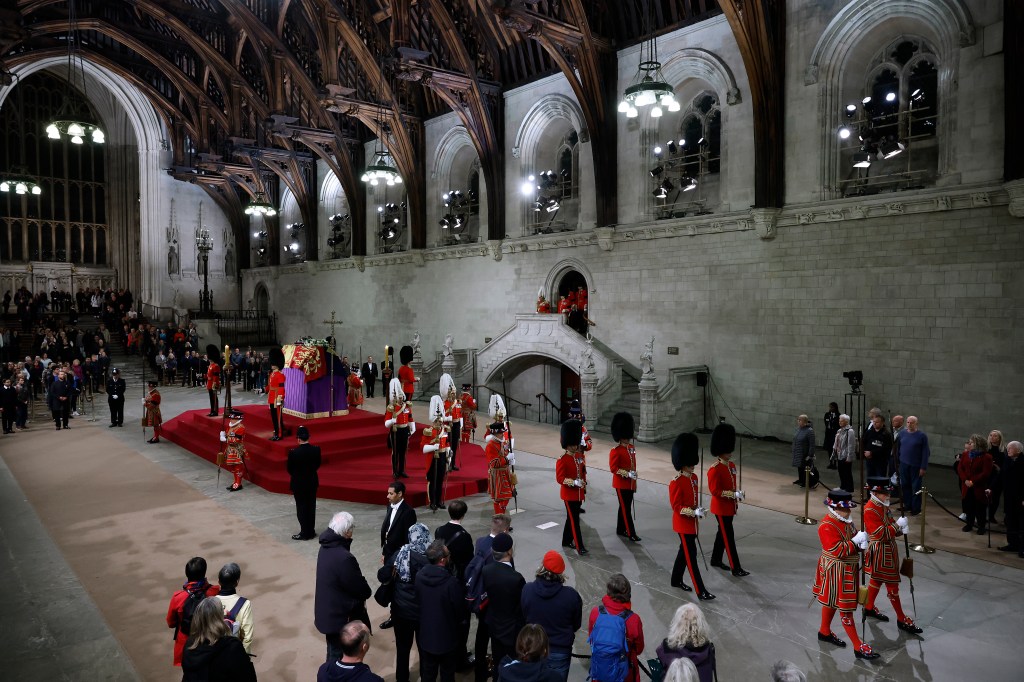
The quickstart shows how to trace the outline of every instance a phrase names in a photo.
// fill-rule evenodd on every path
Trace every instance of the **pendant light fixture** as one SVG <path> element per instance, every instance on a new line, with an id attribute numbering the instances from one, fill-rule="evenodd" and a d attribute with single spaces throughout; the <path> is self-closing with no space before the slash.
<path id="1" fill-rule="evenodd" d="M 673 112 L 679 111 L 681 107 L 675 98 L 672 86 L 668 84 L 662 72 L 662 65 L 658 58 L 658 48 L 653 26 L 653 0 L 647 0 L 646 5 L 648 11 L 644 19 L 646 37 L 641 41 L 638 68 L 631 81 L 624 91 L 623 97 L 618 106 L 618 112 L 626 114 L 627 118 L 638 117 L 639 110 L 651 105 L 650 115 L 656 118 L 663 115 L 663 109 Z"/>
<path id="2" fill-rule="evenodd" d="M 63 136 L 68 138 L 72 144 L 82 145 L 87 138 L 96 144 L 103 144 L 105 140 L 104 131 L 96 124 L 85 120 L 75 108 L 73 104 L 77 99 L 74 95 L 73 88 L 80 72 L 82 91 L 87 102 L 87 84 L 84 63 L 80 48 L 77 25 L 77 12 L 75 0 L 68 0 L 68 29 L 66 40 L 68 48 L 67 69 L 67 92 L 64 97 L 60 108 L 53 121 L 45 129 L 49 140 L 60 140 Z"/>
<path id="3" fill-rule="evenodd" d="M 375 187 L 382 183 L 389 187 L 402 184 L 403 180 L 392 157 L 385 146 L 384 141 L 388 131 L 385 121 L 385 110 L 382 102 L 378 108 L 376 121 L 378 135 L 372 161 L 365 169 L 361 177 L 361 181 L 371 186 Z M 385 81 L 383 63 L 380 68 L 381 74 L 381 94 L 383 95 Z"/>
<path id="4" fill-rule="evenodd" d="M 25 145 L 26 136 L 24 123 L 25 119 L 23 96 L 23 88 L 20 82 L 20 76 L 17 76 L 18 83 L 15 87 L 17 94 L 17 110 L 16 115 L 18 119 L 19 156 L 17 162 L 11 166 L 10 172 L 0 173 L 0 192 L 14 192 L 20 195 L 42 195 L 42 189 L 27 172 Z"/>
<path id="5" fill-rule="evenodd" d="M 250 216 L 255 215 L 263 217 L 272 217 L 277 215 L 277 211 L 275 207 L 266 201 L 263 192 L 257 192 L 252 201 L 248 204 L 244 210 L 245 214 Z"/>

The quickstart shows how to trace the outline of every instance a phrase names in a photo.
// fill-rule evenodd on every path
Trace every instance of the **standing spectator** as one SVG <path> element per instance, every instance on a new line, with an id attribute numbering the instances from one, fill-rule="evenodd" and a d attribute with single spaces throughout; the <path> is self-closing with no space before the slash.
<path id="1" fill-rule="evenodd" d="M 254 634 L 254 622 L 251 601 L 237 594 L 237 589 L 241 576 L 241 570 L 237 563 L 232 562 L 227 564 L 220 569 L 218 579 L 220 590 L 217 597 L 221 602 L 226 618 L 237 624 L 237 636 L 242 642 L 246 652 L 251 654 Z"/>
<path id="2" fill-rule="evenodd" d="M 192 623 L 192 635 L 183 654 L 181 665 L 183 674 L 182 682 L 205 682 L 209 680 L 221 680 L 235 682 L 255 682 L 257 678 L 251 659 L 240 641 L 232 635 L 225 621 L 225 614 L 220 600 L 216 598 L 206 598 L 196 608 Z"/>
<path id="3" fill-rule="evenodd" d="M 387 493 L 388 504 L 381 530 L 382 563 L 386 563 L 397 550 L 406 543 L 408 531 L 416 521 L 416 514 L 414 509 L 404 501 L 405 487 L 404 482 L 396 481 L 389 485 Z"/>
<path id="4" fill-rule="evenodd" d="M 900 439 L 904 432 L 905 419 L 903 415 L 897 414 L 891 418 L 891 422 L 890 426 L 893 437 L 893 443 L 887 471 L 887 475 L 891 476 L 892 474 L 897 472 L 897 462 L 899 461 Z"/>
<path id="5" fill-rule="evenodd" d="M 0 386 L 0 417 L 2 417 L 3 434 L 10 434 L 14 433 L 14 425 L 16 420 L 18 400 L 17 395 L 17 391 L 12 384 L 12 379 L 8 377 L 3 380 L 2 388 Z"/>
<path id="6" fill-rule="evenodd" d="M 644 639 L 643 626 L 639 615 L 631 611 L 631 585 L 623 574 L 614 574 L 607 580 L 606 593 L 600 605 L 594 607 L 590 613 L 588 629 L 590 636 L 588 641 L 594 642 L 595 627 L 600 616 L 610 616 L 617 619 L 624 619 L 625 633 L 628 655 L 628 672 L 625 678 L 628 682 L 639 682 L 639 671 L 638 658 L 644 649 Z M 609 682 L 595 676 L 594 659 L 592 659 L 591 674 L 595 682 Z M 605 622 L 609 622 L 606 617 Z"/>
<path id="7" fill-rule="evenodd" d="M 203 557 L 194 557 L 187 562 L 185 569 L 186 582 L 171 598 L 166 618 L 167 626 L 175 630 L 174 637 L 173 662 L 175 666 L 181 666 L 182 652 L 189 637 L 194 623 L 194 609 L 198 602 L 208 597 L 217 596 L 220 587 L 210 585 L 206 578 L 207 564 Z M 187 601 L 193 602 L 190 607 L 191 617 L 184 613 L 184 608 Z"/>
<path id="8" fill-rule="evenodd" d="M 822 447 L 825 452 L 829 454 L 828 469 L 836 469 L 837 465 L 834 448 L 835 437 L 839 429 L 839 410 L 837 402 L 829 402 L 829 409 L 824 416 L 825 429 Z"/>
<path id="9" fill-rule="evenodd" d="M 460 646 L 458 639 L 458 624 L 464 609 L 464 595 L 461 587 L 448 569 L 449 551 L 442 540 L 434 540 L 425 553 L 429 564 L 420 571 L 415 580 L 416 596 L 419 602 L 419 641 L 421 660 L 421 682 L 436 682 L 440 670 L 440 682 L 454 682 Z"/>
<path id="10" fill-rule="evenodd" d="M 921 488 L 930 457 L 930 451 L 927 435 L 918 429 L 918 417 L 911 416 L 906 419 L 906 430 L 901 432 L 897 450 L 899 469 L 899 478 L 903 503 L 908 515 L 912 516 L 920 513 L 921 505 L 921 496 L 916 494 Z"/>
<path id="11" fill-rule="evenodd" d="M 866 477 L 886 477 L 893 445 L 892 435 L 887 429 L 880 409 L 872 408 L 869 413 L 871 423 L 865 429 L 861 441 L 866 462 Z"/>
<path id="12" fill-rule="evenodd" d="M 1021 532 L 1021 525 L 1024 500 L 1024 461 L 1020 457 L 1024 447 L 1019 441 L 1011 441 L 1007 446 L 1007 461 L 1002 473 L 1002 478 L 1004 494 L 1007 544 L 999 548 L 1000 551 L 1018 552 L 1019 557 L 1024 558 L 1024 539 Z"/>
<path id="13" fill-rule="evenodd" d="M 957 472 L 962 482 L 961 490 L 966 518 L 962 532 L 970 532 L 977 521 L 977 535 L 984 535 L 987 518 L 987 503 L 985 490 L 991 476 L 993 467 L 992 458 L 988 451 L 988 445 L 985 439 L 977 434 L 973 434 L 965 445 L 966 452 L 961 456 L 957 465 Z"/>
<path id="14" fill-rule="evenodd" d="M 111 417 L 111 423 L 108 428 L 113 427 L 123 427 L 126 382 L 120 377 L 119 369 L 115 368 L 111 370 L 111 378 L 107 383 L 108 405 Z"/>
<path id="15" fill-rule="evenodd" d="M 408 543 L 402 546 L 378 571 L 378 580 L 382 583 L 393 583 L 393 594 L 391 604 L 391 620 L 394 630 L 396 649 L 396 682 L 410 682 L 410 654 L 414 639 L 421 643 L 422 638 L 419 632 L 421 610 L 417 595 L 416 576 L 427 564 L 426 552 L 431 540 L 429 530 L 423 523 L 416 523 L 408 530 Z M 421 652 L 421 676 L 423 662 Z"/>
<path id="16" fill-rule="evenodd" d="M 340 634 L 342 627 L 351 620 L 367 620 L 365 601 L 373 594 L 351 550 L 354 522 L 352 515 L 347 512 L 339 512 L 333 516 L 328 528 L 319 536 L 320 548 L 317 560 L 315 602 L 315 625 L 318 631 L 325 635 L 327 646 L 327 663 L 333 662 L 342 656 Z"/>
<path id="17" fill-rule="evenodd" d="M 677 609 L 670 624 L 668 634 L 662 644 L 657 647 L 657 656 L 664 669 L 668 670 L 674 661 L 680 658 L 688 659 L 695 666 L 700 682 L 711 682 L 716 676 L 716 667 L 715 648 L 709 637 L 707 622 L 701 610 L 696 604 L 686 603 Z"/>
<path id="18" fill-rule="evenodd" d="M 362 366 L 360 374 L 362 379 L 366 386 L 366 397 L 370 398 L 374 398 L 374 389 L 377 378 L 379 375 L 379 369 L 377 364 L 373 362 L 373 356 L 368 356 L 366 361 Z"/>
<path id="19" fill-rule="evenodd" d="M 69 429 L 68 423 L 70 416 L 71 398 L 72 388 L 66 376 L 65 370 L 61 367 L 54 378 L 48 392 L 48 404 L 56 426 L 56 430 Z"/>
<path id="20" fill-rule="evenodd" d="M 472 537 L 462 525 L 462 520 L 469 509 L 463 500 L 456 500 L 447 505 L 447 510 L 451 521 L 435 529 L 434 538 L 444 540 L 449 550 L 450 556 L 450 565 L 459 584 L 465 586 L 466 578 L 466 569 L 474 554 L 474 546 Z M 473 660 L 468 651 L 468 637 L 470 626 L 470 614 L 467 609 L 462 615 L 459 627 L 460 657 L 458 669 L 467 668 L 473 664 Z"/>
<path id="21" fill-rule="evenodd" d="M 339 660 L 322 664 L 318 671 L 317 682 L 384 682 L 383 678 L 373 673 L 363 661 L 370 647 L 370 630 L 365 624 L 356 621 L 346 624 L 340 634 L 340 639 L 343 656 Z"/>
<path id="22" fill-rule="evenodd" d="M 24 430 L 27 428 L 28 406 L 31 399 L 31 390 L 28 382 L 24 376 L 20 376 L 16 385 L 17 399 L 17 407 L 16 422 L 15 426 L 17 430 Z"/>
<path id="23" fill-rule="evenodd" d="M 557 672 L 553 670 L 545 662 L 549 655 L 549 639 L 543 628 L 537 624 L 527 624 L 520 631 L 517 637 L 515 647 L 515 660 L 510 653 L 496 665 L 496 681 L 501 682 L 558 682 L 564 678 Z"/>
<path id="24" fill-rule="evenodd" d="M 309 445 L 310 434 L 306 426 L 300 426 L 296 431 L 298 446 L 288 452 L 287 468 L 290 478 L 290 487 L 295 501 L 296 513 L 300 527 L 299 533 L 291 536 L 293 540 L 309 540 L 316 536 L 315 529 L 316 495 L 318 487 L 318 470 L 321 464 L 321 447 Z"/>
<path id="25" fill-rule="evenodd" d="M 856 434 L 850 423 L 850 417 L 846 414 L 841 414 L 838 419 L 839 427 L 834 443 L 834 449 L 840 480 L 840 488 L 852 493 L 854 484 L 852 470 L 854 460 L 856 456 L 857 440 Z"/>
<path id="26" fill-rule="evenodd" d="M 802 487 L 805 485 L 805 467 L 813 467 L 814 461 L 814 433 L 808 415 L 802 414 L 797 419 L 797 429 L 792 440 L 792 454 L 791 463 L 797 470 L 797 478 L 793 483 Z"/>
<path id="27" fill-rule="evenodd" d="M 477 539 L 472 563 L 480 564 L 480 570 L 494 561 L 493 554 L 493 541 L 499 534 L 511 532 L 511 518 L 506 514 L 495 514 L 491 520 L 491 529 L 489 535 Z M 488 677 L 487 652 L 490 641 L 490 636 L 484 614 L 477 613 L 477 627 L 474 646 L 475 662 L 475 682 L 484 682 Z M 511 565 L 514 569 L 514 559 Z"/>
<path id="28" fill-rule="evenodd" d="M 484 613 L 484 618 L 490 634 L 493 660 L 500 661 L 508 654 L 514 651 L 516 638 L 525 621 L 523 615 L 521 599 L 525 578 L 512 567 L 513 545 L 512 535 L 502 532 L 494 538 L 492 544 L 492 554 L 494 562 L 485 566 L 482 571 L 482 589 L 488 596 L 488 605 Z"/>
<path id="29" fill-rule="evenodd" d="M 996 515 L 1003 490 L 1002 481 L 1002 472 L 1007 462 L 1007 449 L 1003 442 L 1003 436 L 1000 430 L 992 430 L 988 437 L 988 451 L 993 459 L 993 471 L 992 478 L 988 487 L 991 492 L 988 508 L 988 519 L 990 523 L 996 523 Z"/>
<path id="30" fill-rule="evenodd" d="M 582 599 L 575 589 L 565 584 L 565 561 L 557 551 L 549 550 L 544 556 L 534 581 L 525 585 L 522 590 L 521 603 L 524 620 L 542 628 L 549 647 L 545 667 L 556 673 L 559 680 L 566 682 L 568 678 L 572 649 L 576 633 L 582 625 Z M 522 653 L 517 639 L 517 651 L 522 661 Z"/>

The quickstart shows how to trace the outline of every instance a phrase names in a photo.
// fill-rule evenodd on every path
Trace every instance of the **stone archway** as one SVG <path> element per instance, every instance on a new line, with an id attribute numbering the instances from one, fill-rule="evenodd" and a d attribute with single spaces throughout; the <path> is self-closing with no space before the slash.
<path id="1" fill-rule="evenodd" d="M 265 285 L 262 282 L 257 284 L 254 290 L 253 301 L 253 309 L 261 316 L 266 316 L 269 311 L 269 293 Z"/>

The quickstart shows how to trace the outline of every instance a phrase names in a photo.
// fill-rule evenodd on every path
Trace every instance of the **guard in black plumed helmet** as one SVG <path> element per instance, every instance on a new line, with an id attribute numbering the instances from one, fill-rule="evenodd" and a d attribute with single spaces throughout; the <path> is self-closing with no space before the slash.
<path id="1" fill-rule="evenodd" d="M 680 536 L 680 544 L 671 574 L 671 585 L 688 592 L 695 588 L 699 600 L 708 600 L 716 598 L 704 586 L 697 561 L 696 543 L 700 519 L 704 518 L 706 510 L 701 507 L 700 500 L 699 478 L 694 470 L 699 461 L 699 441 L 694 433 L 683 433 L 678 436 L 673 444 L 671 456 L 673 465 L 678 472 L 669 485 L 669 498 L 672 511 L 672 529 Z M 684 576 L 686 569 L 690 573 L 694 588 L 684 584 Z"/>
<path id="2" fill-rule="evenodd" d="M 562 546 L 575 548 L 580 556 L 588 554 L 583 544 L 581 530 L 579 522 L 580 508 L 585 498 L 587 482 L 585 461 L 581 450 L 582 424 L 579 420 L 569 419 L 561 425 L 560 439 L 564 452 L 557 461 L 555 477 L 560 486 L 560 496 L 565 506 L 567 515 L 563 533 Z"/>
<path id="3" fill-rule="evenodd" d="M 619 505 L 616 527 L 617 535 L 626 537 L 633 542 L 640 542 L 641 538 L 637 535 L 632 514 L 633 497 L 637 489 L 637 470 L 636 453 L 632 442 L 635 430 L 634 418 L 629 413 L 621 412 L 614 415 L 611 424 L 612 438 L 619 444 L 610 451 L 609 460 L 609 470 L 612 475 L 612 483 Z"/>
<path id="4" fill-rule="evenodd" d="M 731 460 L 736 445 L 736 436 L 734 426 L 722 422 L 713 430 L 710 447 L 711 454 L 719 459 L 707 471 L 708 490 L 711 497 L 710 510 L 716 516 L 718 527 L 712 553 L 711 565 L 726 570 L 731 570 L 734 576 L 742 577 L 750 574 L 741 567 L 736 547 L 733 525 L 733 519 L 737 512 L 739 503 L 744 499 L 744 492 L 738 489 L 738 479 L 736 466 Z M 722 563 L 723 553 L 728 555 L 729 564 Z"/>

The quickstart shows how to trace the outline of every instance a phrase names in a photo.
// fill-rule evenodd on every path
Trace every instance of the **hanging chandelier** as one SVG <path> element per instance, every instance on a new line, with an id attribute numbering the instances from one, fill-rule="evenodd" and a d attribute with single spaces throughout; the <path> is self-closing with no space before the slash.
<path id="1" fill-rule="evenodd" d="M 272 217 L 278 214 L 276 208 L 265 200 L 263 192 L 257 192 L 254 198 L 246 207 L 244 211 L 246 215 L 255 215 L 263 217 Z"/>
<path id="2" fill-rule="evenodd" d="M 24 127 L 25 116 L 24 112 L 23 91 L 19 77 L 17 86 L 17 98 L 18 135 L 20 146 L 20 154 L 19 159 L 20 163 L 12 165 L 10 172 L 0 174 L 0 192 L 8 193 L 12 191 L 19 195 L 42 195 L 42 189 L 32 178 L 28 173 L 24 164 L 27 158 L 25 150 L 25 141 L 26 137 Z"/>
<path id="3" fill-rule="evenodd" d="M 69 0 L 68 4 L 69 20 L 66 40 L 68 47 L 67 65 L 68 90 L 64 97 L 60 108 L 53 121 L 45 129 L 48 139 L 59 140 L 65 135 L 72 144 L 82 145 L 87 137 L 95 144 L 105 144 L 105 135 L 101 128 L 96 124 L 82 120 L 72 103 L 76 100 L 72 91 L 79 71 L 81 75 L 82 90 L 87 101 L 87 84 L 83 59 L 79 45 L 77 25 L 77 13 L 75 0 Z"/>
<path id="4" fill-rule="evenodd" d="M 375 187 L 382 182 L 389 188 L 403 183 L 402 178 L 394 162 L 393 158 L 385 147 L 385 141 L 388 131 L 385 125 L 385 112 L 383 104 L 379 104 L 377 115 L 377 121 L 378 134 L 372 161 L 365 169 L 360 178 L 363 182 Z M 385 80 L 383 64 L 381 67 L 381 92 L 383 95 Z"/>
<path id="5" fill-rule="evenodd" d="M 653 3 L 648 3 L 649 11 L 645 18 L 646 38 L 641 41 L 638 68 L 630 83 L 624 90 L 623 97 L 618 106 L 618 112 L 626 114 L 627 118 L 638 117 L 639 110 L 650 105 L 654 105 L 650 111 L 650 115 L 656 118 L 663 115 L 663 108 L 675 113 L 681 108 L 674 96 L 674 90 L 668 83 L 662 72 L 662 65 L 658 58 L 657 42 L 653 28 Z"/>

